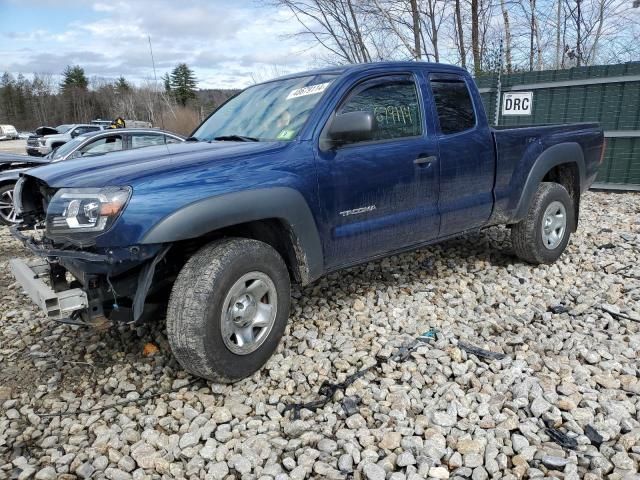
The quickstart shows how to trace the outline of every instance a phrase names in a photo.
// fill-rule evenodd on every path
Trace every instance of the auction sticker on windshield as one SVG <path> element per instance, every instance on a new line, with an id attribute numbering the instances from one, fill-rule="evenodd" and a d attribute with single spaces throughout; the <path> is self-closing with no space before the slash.
<path id="1" fill-rule="evenodd" d="M 317 94 L 324 92 L 331 82 L 323 83 L 296 89 L 290 92 L 286 98 L 287 100 L 304 96 Z"/>

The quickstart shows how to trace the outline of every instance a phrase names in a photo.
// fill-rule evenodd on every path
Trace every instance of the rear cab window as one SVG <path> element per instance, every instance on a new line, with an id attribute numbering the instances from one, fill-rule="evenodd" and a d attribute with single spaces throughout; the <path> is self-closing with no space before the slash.
<path id="1" fill-rule="evenodd" d="M 446 135 L 458 133 L 474 128 L 476 124 L 476 117 L 473 102 L 465 80 L 461 77 L 450 75 L 441 77 L 437 75 L 431 77 L 429 81 L 435 104 L 441 133 Z"/>

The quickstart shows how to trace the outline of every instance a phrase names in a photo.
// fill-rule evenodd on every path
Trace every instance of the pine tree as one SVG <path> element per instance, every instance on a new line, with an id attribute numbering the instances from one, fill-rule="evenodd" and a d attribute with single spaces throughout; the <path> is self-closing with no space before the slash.
<path id="1" fill-rule="evenodd" d="M 177 102 L 185 107 L 189 100 L 195 98 L 196 96 L 195 92 L 197 83 L 194 72 L 184 63 L 181 63 L 174 68 L 170 76 L 170 84 L 171 90 Z"/>
<path id="2" fill-rule="evenodd" d="M 63 79 L 60 85 L 64 104 L 64 118 L 68 119 L 72 122 L 86 122 L 90 120 L 89 116 L 91 115 L 90 94 L 88 87 L 88 80 L 82 67 L 78 66 L 67 66 L 63 74 Z"/>
<path id="3" fill-rule="evenodd" d="M 171 79 L 169 74 L 165 73 L 162 77 L 165 93 L 170 94 L 171 92 Z"/>
<path id="4" fill-rule="evenodd" d="M 123 76 L 120 76 L 116 81 L 114 87 L 117 94 L 122 95 L 131 91 L 131 86 Z"/>
<path id="5" fill-rule="evenodd" d="M 63 92 L 81 90 L 86 91 L 88 88 L 88 80 L 82 67 L 75 65 L 77 66 L 67 66 L 63 74 L 63 80 L 60 86 Z"/>

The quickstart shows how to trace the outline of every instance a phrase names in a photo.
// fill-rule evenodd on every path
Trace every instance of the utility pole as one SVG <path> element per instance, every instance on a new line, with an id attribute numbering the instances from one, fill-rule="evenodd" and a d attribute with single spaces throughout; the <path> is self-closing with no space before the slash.
<path id="1" fill-rule="evenodd" d="M 496 102 L 494 120 L 494 125 L 497 126 L 499 125 L 499 121 L 501 101 L 501 75 L 503 67 L 503 40 L 501 37 L 499 51 L 498 72 L 497 76 L 496 97 Z"/>
<path id="2" fill-rule="evenodd" d="M 155 64 L 152 47 L 150 36 L 149 34 L 148 36 L 148 40 L 150 51 L 150 53 L 152 64 L 154 75 L 154 89 L 156 92 L 156 98 L 157 96 L 157 77 Z M 162 127 L 163 131 L 165 129 L 164 124 L 164 119 L 162 113 L 163 112 L 159 112 Z M 160 101 L 159 103 L 160 107 L 162 105 Z M 154 110 L 155 112 L 155 107 Z M 154 120 L 156 119 L 151 119 Z"/>
<path id="3" fill-rule="evenodd" d="M 581 39 L 581 0 L 576 0 L 577 6 L 577 44 L 576 48 L 577 60 L 577 66 L 580 67 L 582 58 Z"/>
<path id="4" fill-rule="evenodd" d="M 560 22 L 561 24 L 562 4 L 562 0 L 557 0 L 557 10 L 556 23 L 557 21 L 556 30 L 556 66 L 555 64 L 556 69 L 561 69 L 561 55 L 562 49 L 561 42 L 560 37 L 561 39 L 561 29 Z"/>
<path id="5" fill-rule="evenodd" d="M 534 61 L 534 38 L 535 30 L 535 9 L 536 7 L 535 0 L 530 0 L 531 13 L 530 38 L 530 71 L 533 71 Z"/>

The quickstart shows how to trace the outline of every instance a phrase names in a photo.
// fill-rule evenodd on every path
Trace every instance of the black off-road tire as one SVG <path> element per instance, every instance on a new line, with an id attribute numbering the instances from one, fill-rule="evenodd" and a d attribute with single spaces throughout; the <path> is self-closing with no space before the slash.
<path id="1" fill-rule="evenodd" d="M 212 242 L 194 254 L 184 266 L 176 279 L 170 298 L 167 314 L 167 327 L 168 339 L 177 360 L 189 373 L 220 383 L 234 383 L 252 374 L 263 366 L 276 349 L 285 329 L 289 314 L 290 300 L 290 280 L 287 268 L 282 258 L 273 248 L 265 243 L 250 239 L 230 238 Z M 266 274 L 274 284 L 277 294 L 276 319 L 264 342 L 253 352 L 242 355 L 234 353 L 226 346 L 222 337 L 222 326 L 223 304 L 230 289 L 243 275 L 256 271 Z"/>
<path id="2" fill-rule="evenodd" d="M 565 188 L 560 184 L 549 182 L 542 182 L 538 187 L 533 199 L 526 217 L 521 221 L 513 226 L 511 232 L 512 243 L 516 255 L 523 260 L 532 264 L 549 264 L 555 262 L 564 251 L 569 241 L 571 232 L 575 230 L 575 214 L 573 201 Z M 566 213 L 566 226 L 562 240 L 555 248 L 550 249 L 545 246 L 543 240 L 543 216 L 548 206 L 555 201 L 559 202 L 564 206 Z"/>

